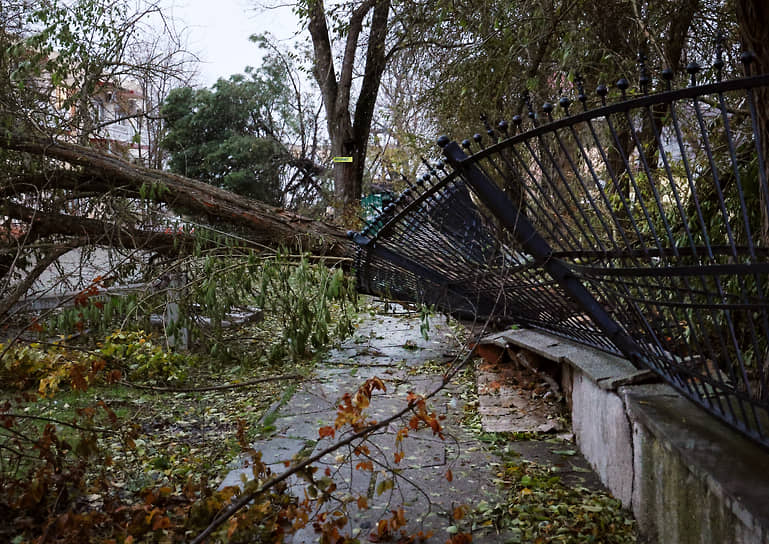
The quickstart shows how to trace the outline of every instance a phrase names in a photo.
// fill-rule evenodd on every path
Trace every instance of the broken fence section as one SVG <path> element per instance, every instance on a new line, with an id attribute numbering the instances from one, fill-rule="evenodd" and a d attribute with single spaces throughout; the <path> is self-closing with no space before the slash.
<path id="1" fill-rule="evenodd" d="M 488 317 L 542 330 L 628 358 L 636 365 L 652 369 L 688 398 L 769 448 L 769 202 L 765 158 L 767 105 L 756 101 L 769 94 L 769 75 L 697 85 L 698 65 L 687 66 L 692 86 L 650 94 L 630 94 L 627 80 L 617 81 L 620 101 L 609 104 L 607 86 L 596 90 L 598 106 L 591 109 L 581 81 L 577 81 L 574 101 L 566 97 L 537 111 L 527 102 L 528 115 L 486 126 L 486 133 L 457 144 L 445 136 L 438 140 L 444 156 L 360 233 L 349 233 L 359 247 L 355 267 L 360 291 L 426 304 L 461 317 Z M 661 74 L 670 83 L 673 74 Z"/>

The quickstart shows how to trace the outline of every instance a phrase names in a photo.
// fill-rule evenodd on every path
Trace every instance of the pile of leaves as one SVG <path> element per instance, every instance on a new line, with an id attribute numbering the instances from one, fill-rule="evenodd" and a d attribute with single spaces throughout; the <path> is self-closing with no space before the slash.
<path id="1" fill-rule="evenodd" d="M 562 483 L 555 467 L 548 467 L 524 460 L 507 460 L 498 475 L 497 481 L 503 493 L 503 499 L 494 504 L 483 502 L 477 505 L 474 520 L 476 526 L 491 526 L 510 534 L 509 543 L 572 543 L 595 542 L 623 544 L 636 542 L 636 525 L 631 515 L 623 509 L 621 503 L 605 492 L 589 489 L 580 485 L 568 486 Z"/>

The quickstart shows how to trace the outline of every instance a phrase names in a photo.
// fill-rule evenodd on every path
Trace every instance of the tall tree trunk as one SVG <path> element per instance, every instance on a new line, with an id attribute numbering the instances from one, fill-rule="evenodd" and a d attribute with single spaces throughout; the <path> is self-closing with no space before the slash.
<path id="1" fill-rule="evenodd" d="M 755 55 L 755 59 L 751 67 L 751 72 L 760 74 L 769 73 L 769 4 L 764 0 L 736 0 L 736 7 L 737 20 L 743 47 Z M 769 179 L 768 155 L 769 151 L 769 89 L 761 87 L 755 90 L 755 102 L 757 113 L 760 144 L 764 160 L 764 171 L 765 179 Z M 760 243 L 765 247 L 769 247 L 769 198 L 762 183 L 761 192 L 761 219 Z"/>
<path id="2" fill-rule="evenodd" d="M 308 23 L 314 50 L 314 76 L 320 88 L 326 113 L 331 149 L 334 156 L 351 157 L 353 163 L 336 163 L 334 173 L 336 207 L 344 223 L 354 217 L 360 202 L 368 141 L 381 80 L 387 61 L 385 48 L 391 0 L 364 0 L 355 7 L 349 20 L 345 42 L 345 47 L 338 73 L 334 64 L 330 33 L 327 25 L 325 8 L 322 0 L 312 2 Z M 365 19 L 373 9 L 367 41 L 366 60 L 357 100 L 353 111 L 351 107 L 351 94 L 356 56 Z"/>
<path id="3" fill-rule="evenodd" d="M 755 55 L 755 59 L 751 72 L 756 73 L 769 73 L 769 4 L 764 0 L 736 0 L 737 20 L 743 47 Z M 764 180 L 769 180 L 769 166 L 766 162 L 769 158 L 769 89 L 762 87 L 756 89 L 754 94 L 760 142 L 760 148 L 763 154 L 764 164 Z M 759 243 L 765 247 L 769 247 L 769 195 L 763 182 L 760 190 L 761 212 L 761 227 L 759 235 Z M 764 377 L 758 384 L 757 396 L 761 400 L 765 401 L 769 400 L 769 385 L 766 380 L 769 375 L 769 347 L 765 347 L 765 351 L 760 376 Z"/>

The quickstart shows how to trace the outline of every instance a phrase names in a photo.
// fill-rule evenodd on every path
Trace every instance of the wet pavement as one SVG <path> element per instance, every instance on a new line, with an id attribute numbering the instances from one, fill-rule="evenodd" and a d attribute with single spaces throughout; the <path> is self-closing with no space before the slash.
<path id="1" fill-rule="evenodd" d="M 472 528 L 452 519 L 456 507 L 498 502 L 497 475 L 500 462 L 494 447 L 481 439 L 479 418 L 469 425 L 465 403 L 472 402 L 497 418 L 486 422 L 492 432 L 501 429 L 503 419 L 516 419 L 516 431 L 530 430 L 519 425 L 525 419 L 537 427 L 569 432 L 562 422 L 547 426 L 555 417 L 538 416 L 525 401 L 533 393 L 513 391 L 504 386 L 498 387 L 492 369 L 487 365 L 477 373 L 479 382 L 471 375 L 463 373 L 428 401 L 428 411 L 442 418 L 444 440 L 428 429 L 412 430 L 402 442 L 402 450 L 396 448 L 396 433 L 408 425 L 408 418 L 391 424 L 367 439 L 373 470 L 355 469 L 358 462 L 368 460 L 345 446 L 320 460 L 315 480 L 327 475 L 337 487 L 324 509 L 342 511 L 350 521 L 341 531 L 366 542 L 380 519 L 388 519 L 401 507 L 409 523 L 403 528 L 406 534 L 433 533 L 428 542 L 445 542 L 455 527 L 472 533 L 474 542 L 505 542 L 507 537 L 488 528 Z M 441 385 L 443 374 L 461 351 L 457 327 L 438 316 L 430 317 L 428 339 L 421 337 L 419 316 L 402 311 L 398 314 L 367 314 L 352 337 L 338 349 L 332 350 L 316 368 L 315 375 L 270 409 L 263 419 L 267 435 L 253 445 L 274 473 L 284 472 L 286 461 L 311 455 L 331 445 L 335 439 L 319 437 L 319 428 L 335 424 L 337 402 L 344 393 L 352 394 L 369 378 L 380 377 L 388 391 L 373 393 L 367 417 L 380 421 L 406 407 L 409 392 L 426 395 Z M 571 443 L 560 441 L 553 433 L 548 440 L 513 441 L 505 446 L 533 462 L 556 467 L 563 481 L 590 487 L 601 487 L 597 479 Z M 250 468 L 236 465 L 220 485 L 239 485 L 243 478 L 252 477 Z M 287 540 L 295 544 L 317 542 L 319 537 L 310 524 Z M 292 476 L 290 490 L 299 497 L 304 497 L 310 483 Z M 369 508 L 358 509 L 358 497 L 365 497 Z M 396 464 L 395 451 L 403 451 L 403 458 Z M 482 397 L 477 401 L 472 391 L 476 386 Z M 516 418 L 515 412 L 528 412 L 526 418 Z"/>

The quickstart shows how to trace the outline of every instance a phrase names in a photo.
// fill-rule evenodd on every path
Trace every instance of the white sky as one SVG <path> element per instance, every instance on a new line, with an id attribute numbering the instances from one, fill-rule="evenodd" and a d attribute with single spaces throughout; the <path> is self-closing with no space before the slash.
<path id="1" fill-rule="evenodd" d="M 209 87 L 220 77 L 226 78 L 233 74 L 242 73 L 247 65 L 258 67 L 261 53 L 259 48 L 248 39 L 250 35 L 268 32 L 279 40 L 290 40 L 294 35 L 298 27 L 298 22 L 289 5 L 273 9 L 257 8 L 258 0 L 168 0 L 166 14 L 176 19 L 178 29 L 187 28 L 188 48 L 199 56 L 201 61 L 199 81 L 202 86 Z"/>

